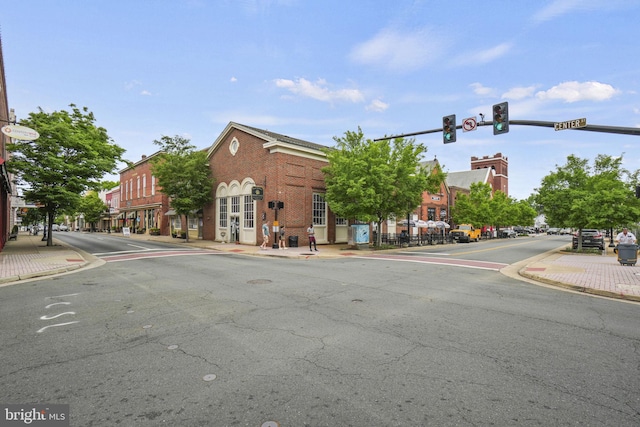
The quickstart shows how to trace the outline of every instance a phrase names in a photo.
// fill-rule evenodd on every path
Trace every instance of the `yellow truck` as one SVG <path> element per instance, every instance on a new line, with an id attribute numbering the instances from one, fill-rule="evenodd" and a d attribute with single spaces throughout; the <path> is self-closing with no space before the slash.
<path id="1" fill-rule="evenodd" d="M 454 229 L 450 231 L 450 234 L 454 240 L 460 243 L 468 243 L 472 241 L 476 242 L 480 240 L 481 234 L 481 229 L 476 229 L 473 225 L 469 224 L 460 224 Z"/>

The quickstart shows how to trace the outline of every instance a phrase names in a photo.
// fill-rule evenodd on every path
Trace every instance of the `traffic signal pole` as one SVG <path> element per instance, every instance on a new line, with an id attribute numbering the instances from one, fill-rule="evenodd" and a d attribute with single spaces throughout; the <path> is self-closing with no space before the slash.
<path id="1" fill-rule="evenodd" d="M 640 128 L 620 127 L 614 126 L 592 125 L 586 125 L 585 127 L 569 129 L 568 130 L 585 131 L 607 133 L 619 134 L 636 136 L 640 136 Z M 555 128 L 555 122 L 524 120 L 509 120 L 509 125 L 518 125 Z M 374 141 L 379 141 L 393 139 L 433 133 L 443 132 L 444 128 L 441 128 L 428 130 L 374 139 Z M 477 123 L 477 126 L 493 126 L 493 121 L 482 121 Z M 457 125 L 455 129 L 462 129 L 462 125 Z"/>

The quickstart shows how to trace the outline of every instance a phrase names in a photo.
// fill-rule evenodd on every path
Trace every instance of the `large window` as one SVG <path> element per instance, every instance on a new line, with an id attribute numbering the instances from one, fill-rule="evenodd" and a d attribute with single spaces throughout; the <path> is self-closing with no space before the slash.
<path id="1" fill-rule="evenodd" d="M 234 214 L 239 214 L 240 212 L 240 196 L 232 196 L 231 199 L 231 213 Z"/>
<path id="2" fill-rule="evenodd" d="M 251 195 L 244 195 L 244 228 L 254 228 L 254 204 Z"/>
<path id="3" fill-rule="evenodd" d="M 438 218 L 436 218 L 436 209 L 434 208 L 428 208 L 427 211 L 428 220 L 436 221 Z"/>
<path id="4" fill-rule="evenodd" d="M 220 198 L 219 201 L 219 222 L 220 220 L 219 227 L 222 228 L 227 228 L 228 214 L 227 199 L 225 198 Z"/>
<path id="5" fill-rule="evenodd" d="M 199 218 L 196 216 L 188 216 L 188 225 L 189 229 L 194 230 L 198 229 L 198 222 Z"/>
<path id="6" fill-rule="evenodd" d="M 322 194 L 313 193 L 312 219 L 314 225 L 326 225 L 326 211 L 327 209 L 325 200 Z"/>

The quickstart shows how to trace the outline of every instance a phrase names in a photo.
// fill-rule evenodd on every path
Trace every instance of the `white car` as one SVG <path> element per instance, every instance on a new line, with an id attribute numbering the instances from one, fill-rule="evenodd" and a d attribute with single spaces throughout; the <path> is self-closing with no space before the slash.
<path id="1" fill-rule="evenodd" d="M 67 225 L 61 224 L 58 227 L 59 231 L 67 231 L 69 230 Z"/>
<path id="2" fill-rule="evenodd" d="M 56 224 L 52 224 L 51 230 L 54 231 L 59 231 L 59 226 Z"/>

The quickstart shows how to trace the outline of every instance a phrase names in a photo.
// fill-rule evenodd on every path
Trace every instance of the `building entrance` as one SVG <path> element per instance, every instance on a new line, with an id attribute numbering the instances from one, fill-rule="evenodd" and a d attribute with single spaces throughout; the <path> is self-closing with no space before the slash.
<path id="1" fill-rule="evenodd" d="M 231 216 L 230 219 L 230 243 L 235 243 L 239 242 L 240 238 L 239 233 L 240 235 L 239 218 L 238 216 Z"/>

